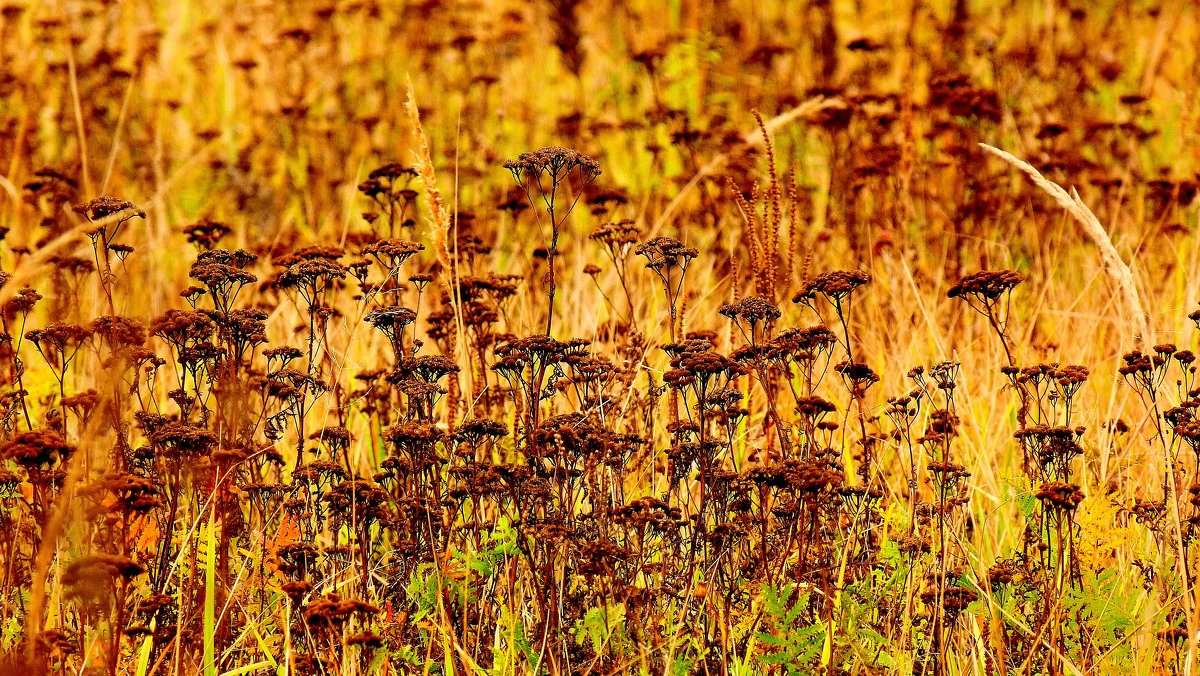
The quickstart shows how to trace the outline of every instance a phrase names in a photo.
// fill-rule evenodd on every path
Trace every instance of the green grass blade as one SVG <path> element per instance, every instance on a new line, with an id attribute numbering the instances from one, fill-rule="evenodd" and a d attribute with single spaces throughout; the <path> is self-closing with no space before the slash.
<path id="1" fill-rule="evenodd" d="M 260 661 L 255 663 L 246 665 L 229 671 L 222 672 L 221 676 L 240 676 L 244 674 L 254 673 L 262 669 L 274 666 L 273 662 L 269 661 Z"/>
<path id="2" fill-rule="evenodd" d="M 216 548 L 215 523 L 215 505 L 210 510 L 210 516 L 206 529 L 205 574 L 205 593 L 203 613 L 203 663 L 205 676 L 217 676 L 217 668 L 215 656 L 215 634 L 216 628 L 215 605 L 215 586 Z"/>
<path id="3" fill-rule="evenodd" d="M 153 632 L 157 625 L 157 619 L 150 622 L 151 634 L 146 636 L 143 640 L 141 646 L 138 651 L 138 655 L 135 674 L 138 676 L 144 676 L 148 673 L 153 644 Z"/>

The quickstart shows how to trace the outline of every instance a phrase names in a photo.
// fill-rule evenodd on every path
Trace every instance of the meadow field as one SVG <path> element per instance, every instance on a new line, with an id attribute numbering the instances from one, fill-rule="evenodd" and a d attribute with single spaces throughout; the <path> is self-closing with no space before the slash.
<path id="1" fill-rule="evenodd" d="M 42 675 L 749 674 L 1030 676 L 1200 674 L 1200 384 L 1195 371 L 1200 315 L 1200 7 L 1191 0 L 35 0 L 0 0 L 0 674 Z"/>

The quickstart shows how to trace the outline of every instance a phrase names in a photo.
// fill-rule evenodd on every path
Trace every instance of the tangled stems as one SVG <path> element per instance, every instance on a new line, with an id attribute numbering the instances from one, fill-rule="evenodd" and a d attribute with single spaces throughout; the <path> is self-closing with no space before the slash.
<path id="1" fill-rule="evenodd" d="M 1192 367 L 1195 357 L 1192 352 L 1178 350 L 1174 344 L 1164 344 L 1153 347 L 1153 354 L 1146 354 L 1138 350 L 1123 355 L 1124 364 L 1119 370 L 1125 381 L 1138 395 L 1150 413 L 1155 429 L 1154 438 L 1162 448 L 1164 461 L 1163 501 L 1170 517 L 1176 568 L 1185 586 L 1182 598 L 1188 626 L 1189 656 L 1196 650 L 1195 585 L 1187 546 L 1194 538 L 1194 533 L 1184 534 L 1185 519 L 1181 513 L 1180 470 L 1176 447 L 1179 441 L 1194 443 L 1195 415 L 1191 411 L 1191 400 L 1181 402 L 1179 406 L 1162 411 L 1164 393 L 1159 390 L 1165 382 L 1172 364 L 1178 363 L 1183 373 L 1180 385 L 1187 383 L 1188 387 L 1180 389 L 1190 395 L 1196 392 L 1190 387 L 1194 374 Z M 1199 473 L 1193 475 L 1193 482 L 1200 482 Z M 1200 467 L 1199 454 L 1196 466 Z"/>
<path id="2" fill-rule="evenodd" d="M 849 330 L 849 314 L 855 290 L 871 282 L 870 274 L 860 270 L 840 270 L 823 273 L 807 283 L 793 298 L 793 302 L 807 307 L 820 317 L 820 312 L 817 307 L 817 298 L 823 298 L 834 310 L 841 326 L 847 360 L 837 365 L 836 369 L 841 375 L 858 409 L 858 417 L 864 461 L 859 471 L 863 480 L 867 485 L 871 484 L 874 439 L 867 433 L 864 397 L 867 389 L 880 380 L 878 376 L 867 364 L 855 361 Z"/>

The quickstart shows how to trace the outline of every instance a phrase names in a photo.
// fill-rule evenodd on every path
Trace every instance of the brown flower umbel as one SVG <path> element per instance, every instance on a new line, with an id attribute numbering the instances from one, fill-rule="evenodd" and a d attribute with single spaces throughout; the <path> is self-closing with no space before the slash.
<path id="1" fill-rule="evenodd" d="M 85 217 L 90 221 L 101 221 L 117 215 L 125 215 L 126 219 L 122 218 L 120 222 L 136 217 L 145 219 L 146 215 L 145 211 L 138 208 L 131 202 L 106 195 L 74 206 L 72 210 Z"/>
<path id="2" fill-rule="evenodd" d="M 416 221 L 409 214 L 410 210 L 415 210 L 418 192 L 412 188 L 413 181 L 418 178 L 418 173 L 414 168 L 396 163 L 388 163 L 371 171 L 367 179 L 358 185 L 358 190 L 373 201 L 386 217 L 388 226 L 387 237 L 395 236 L 395 226 L 410 227 L 416 226 Z M 378 211 L 362 214 L 368 222 L 374 222 L 379 216 Z"/>
<path id="3" fill-rule="evenodd" d="M 202 251 L 212 250 L 223 238 L 232 232 L 232 228 L 226 224 L 205 217 L 195 223 L 184 227 L 183 231 L 187 238 L 188 242 L 195 244 Z"/>
<path id="4" fill-rule="evenodd" d="M 600 175 L 600 165 L 590 157 L 574 150 L 558 146 L 550 146 L 533 151 L 519 154 L 517 158 L 504 163 L 504 167 L 512 172 L 515 180 L 522 185 L 528 178 L 540 183 L 544 179 L 549 185 L 554 186 L 569 176 L 573 171 L 577 172 L 584 183 L 590 182 Z M 543 190 L 542 199 L 548 198 Z"/>

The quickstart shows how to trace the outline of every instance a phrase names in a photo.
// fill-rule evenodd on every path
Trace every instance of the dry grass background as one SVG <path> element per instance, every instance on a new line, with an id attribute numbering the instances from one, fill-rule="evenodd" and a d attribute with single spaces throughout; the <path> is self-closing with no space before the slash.
<path id="1" fill-rule="evenodd" d="M 794 176 L 799 207 L 782 231 L 795 234 L 794 267 L 780 290 L 781 326 L 807 325 L 812 313 L 785 301 L 808 279 L 825 270 L 862 268 L 873 278 L 857 295 L 851 322 L 857 351 L 882 377 L 868 398 L 869 416 L 881 418 L 886 396 L 905 393 L 909 368 L 948 359 L 961 362 L 957 458 L 970 470 L 968 564 L 978 572 L 1019 548 L 1021 474 L 1014 398 L 1000 369 L 1004 354 L 986 322 L 946 293 L 960 277 L 975 270 L 1012 268 L 1026 276 L 1013 295 L 1010 327 L 1019 361 L 1087 364 L 1092 374 L 1076 405 L 1086 450 L 1075 476 L 1087 498 L 1078 511 L 1081 557 L 1113 575 L 1104 592 L 1133 622 L 1117 662 L 1093 653 L 1092 673 L 1155 673 L 1193 666 L 1165 649 L 1157 634 L 1170 623 L 1155 593 L 1142 590 L 1147 565 L 1170 574 L 1153 537 L 1127 514 L 1130 504 L 1156 497 L 1163 465 L 1146 408 L 1117 372 L 1125 351 L 1167 342 L 1194 348 L 1196 331 L 1187 317 L 1200 297 L 1196 204 L 1200 13 L 1188 0 L 1121 2 L 985 1 L 868 3 L 833 0 L 617 2 L 96 2 L 56 0 L 2 5 L 0 24 L 0 223 L 7 231 L 0 258 L 11 279 L 0 293 L 5 300 L 27 283 L 47 297 L 29 323 L 89 320 L 102 312 L 105 294 L 93 275 L 67 287 L 53 281 L 55 255 L 92 255 L 82 219 L 25 199 L 35 170 L 50 166 L 78 180 L 74 202 L 112 193 L 147 211 L 121 237 L 136 250 L 116 271 L 116 311 L 148 321 L 180 303 L 194 251 L 180 230 L 204 216 L 234 227 L 224 244 L 271 256 L 308 244 L 344 245 L 369 228 L 360 214 L 371 205 L 355 189 L 371 169 L 389 160 L 418 164 L 422 143 L 405 102 L 415 101 L 451 234 L 440 233 L 423 188 L 414 239 L 427 245 L 414 270 L 443 259 L 458 270 L 453 232 L 467 227 L 493 247 L 477 271 L 529 273 L 545 230 L 498 208 L 513 188 L 503 162 L 528 149 L 558 144 L 589 153 L 603 166 L 597 189 L 620 191 L 627 200 L 603 215 L 576 208 L 563 236 L 556 325 L 567 334 L 614 345 L 617 317 L 582 267 L 598 263 L 597 283 L 620 309 L 625 301 L 616 275 L 587 236 L 605 219 L 632 218 L 647 238 L 672 235 L 701 253 L 687 274 L 687 329 L 713 329 L 723 350 L 737 346 L 736 330 L 717 312 L 724 301 L 752 294 L 746 228 L 725 177 L 744 190 L 769 176 L 755 110 L 765 118 L 780 175 Z M 656 279 L 631 257 L 633 315 L 650 346 L 667 342 L 667 309 Z M 367 325 L 345 322 L 332 339 L 343 378 L 377 364 L 384 350 Z M 546 303 L 541 293 L 523 286 L 507 313 L 507 330 L 520 336 L 540 330 Z M 58 385 L 32 351 L 25 356 L 30 406 L 51 409 Z M 954 670 L 992 674 L 976 623 Z M 272 340 L 289 336 L 302 314 L 281 302 L 266 322 Z M 2 647 L 18 651 L 28 630 L 20 612 L 6 619 Z M 48 568 L 48 609 L 63 605 L 57 563 Z M 1022 174 L 1034 169 L 1067 191 L 1051 197 Z M 979 148 L 984 142 L 1032 164 L 1016 168 Z M 1041 673 L 1081 673 L 1078 658 L 1064 658 Z M 8 611 L 42 602 L 5 593 Z M 81 389 L 93 376 L 86 361 L 74 374 Z M 332 418 L 325 398 L 314 414 L 318 426 Z M 847 670 L 865 674 L 881 668 L 861 659 Z M 352 452 L 364 463 L 372 449 L 362 442 Z M 900 496 L 903 480 L 894 472 L 885 478 Z M 1120 418 L 1131 430 L 1121 435 L 1106 423 Z M 131 655 L 119 673 L 142 670 Z M 75 660 L 62 673 L 91 668 Z M 746 444 L 762 443 L 748 426 Z"/>

